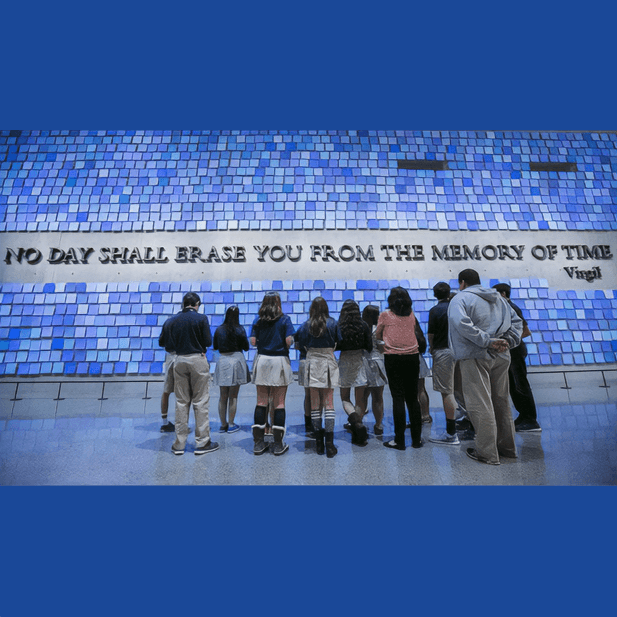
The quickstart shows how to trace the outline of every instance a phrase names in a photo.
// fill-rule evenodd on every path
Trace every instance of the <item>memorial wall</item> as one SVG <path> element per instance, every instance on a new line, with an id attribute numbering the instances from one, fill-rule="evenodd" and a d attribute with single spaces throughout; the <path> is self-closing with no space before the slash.
<path id="1" fill-rule="evenodd" d="M 0 131 L 0 376 L 161 375 L 165 352 L 157 346 L 160 327 L 179 308 L 184 292 L 197 291 L 213 327 L 221 324 L 227 305 L 238 304 L 247 331 L 267 290 L 279 290 L 284 308 L 296 326 L 305 321 L 312 298 L 322 295 L 335 318 L 347 298 L 385 308 L 389 288 L 400 284 L 409 289 L 418 316 L 426 331 L 428 310 L 434 305 L 432 286 L 443 279 L 456 288 L 459 270 L 476 268 L 486 286 L 505 281 L 512 286 L 512 299 L 523 309 L 533 334 L 528 346 L 530 366 L 579 368 L 616 363 L 617 340 L 617 136 L 614 132 L 324 131 Z"/>

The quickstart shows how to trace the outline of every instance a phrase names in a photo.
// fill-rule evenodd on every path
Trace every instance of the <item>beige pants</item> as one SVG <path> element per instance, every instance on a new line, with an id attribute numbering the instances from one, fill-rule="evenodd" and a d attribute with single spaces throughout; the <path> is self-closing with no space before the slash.
<path id="1" fill-rule="evenodd" d="M 468 359 L 459 361 L 466 408 L 476 431 L 475 446 L 478 455 L 491 462 L 499 462 L 499 455 L 516 457 L 515 431 L 510 409 L 508 372 L 509 364 L 509 357 L 498 356 L 489 360 Z"/>
<path id="2" fill-rule="evenodd" d="M 209 408 L 209 391 L 210 379 L 209 364 L 204 354 L 194 354 L 193 355 L 177 356 L 173 367 L 175 384 L 174 392 L 176 397 L 175 416 L 175 423 L 176 439 L 172 447 L 177 450 L 184 450 L 189 432 L 188 423 L 190 406 L 193 405 L 196 425 L 195 429 L 196 447 L 207 445 L 210 441 Z"/>

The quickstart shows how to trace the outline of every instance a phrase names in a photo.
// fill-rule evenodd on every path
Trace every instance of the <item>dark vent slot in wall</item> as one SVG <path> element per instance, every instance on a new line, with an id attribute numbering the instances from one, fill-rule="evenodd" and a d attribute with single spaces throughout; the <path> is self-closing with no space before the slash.
<path id="1" fill-rule="evenodd" d="M 448 170 L 448 163 L 444 160 L 434 160 L 414 159 L 412 160 L 398 160 L 398 169 L 423 170 Z"/>
<path id="2" fill-rule="evenodd" d="M 577 172 L 577 163 L 559 162 L 530 162 L 530 171 L 557 172 Z"/>

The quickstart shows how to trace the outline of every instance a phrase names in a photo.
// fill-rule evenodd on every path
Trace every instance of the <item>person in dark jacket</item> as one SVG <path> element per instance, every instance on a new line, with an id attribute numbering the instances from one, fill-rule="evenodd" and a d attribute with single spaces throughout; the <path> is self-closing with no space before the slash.
<path id="1" fill-rule="evenodd" d="M 285 403 L 287 388 L 293 379 L 289 357 L 289 348 L 293 342 L 294 329 L 289 317 L 283 313 L 280 296 L 277 292 L 271 291 L 266 293 L 252 327 L 250 338 L 251 345 L 256 346 L 258 352 L 253 363 L 252 380 L 257 390 L 257 401 L 252 429 L 254 441 L 253 454 L 258 455 L 263 454 L 268 448 L 265 438 L 268 406 L 271 400 L 274 410 L 272 433 L 274 438 L 274 455 L 283 455 L 290 447 L 284 442 L 286 414 Z"/>
<path id="2" fill-rule="evenodd" d="M 348 417 L 348 422 L 352 435 L 352 444 L 363 446 L 367 444 L 368 432 L 362 421 L 366 411 L 366 402 L 365 392 L 368 382 L 364 357 L 364 352 L 371 352 L 373 348 L 371 327 L 362 319 L 358 304 L 354 300 L 348 299 L 343 303 L 338 324 L 338 348 L 341 352 L 339 358 L 340 393 L 343 407 Z M 351 387 L 354 388 L 355 406 L 351 401 Z"/>
<path id="3" fill-rule="evenodd" d="M 174 350 L 177 355 L 173 365 L 174 377 L 174 391 L 176 398 L 175 416 L 176 422 L 175 431 L 176 437 L 171 451 L 176 455 L 184 454 L 188 433 L 189 435 L 188 421 L 190 406 L 193 405 L 196 425 L 195 430 L 196 445 L 194 453 L 199 455 L 215 451 L 220 446 L 210 440 L 209 409 L 209 389 L 210 377 L 209 366 L 206 356 L 207 347 L 212 344 L 212 340 L 208 318 L 204 315 L 198 313 L 201 302 L 197 294 L 190 292 L 183 297 L 183 310 L 164 323 L 159 340 L 159 345 L 165 348 Z"/>
<path id="4" fill-rule="evenodd" d="M 375 420 L 374 428 L 374 432 L 377 437 L 383 435 L 383 422 L 384 410 L 383 397 L 384 387 L 387 383 L 387 379 L 384 362 L 384 355 L 379 349 L 374 334 L 377 324 L 380 312 L 379 307 L 375 305 L 367 305 L 362 312 L 362 319 L 371 327 L 373 348 L 371 352 L 365 351 L 363 352 L 367 382 L 367 386 L 365 390 L 365 400 L 364 405 L 365 413 L 367 413 L 369 396 L 372 400 L 372 409 Z"/>
<path id="5" fill-rule="evenodd" d="M 537 411 L 534 397 L 527 376 L 526 358 L 528 354 L 527 347 L 523 339 L 531 335 L 527 322 L 523 316 L 521 309 L 510 300 L 511 290 L 510 284 L 500 283 L 493 286 L 507 301 L 523 322 L 523 331 L 520 344 L 510 349 L 509 384 L 509 392 L 514 406 L 518 413 L 518 417 L 514 420 L 515 432 L 541 432 L 541 428 L 537 420 Z"/>
<path id="6" fill-rule="evenodd" d="M 317 297 L 311 303 L 309 318 L 299 329 L 296 334 L 296 347 L 306 354 L 303 369 L 302 381 L 309 389 L 311 401 L 311 415 L 316 444 L 316 450 L 319 455 L 326 453 L 328 458 L 335 456 L 338 451 L 333 442 L 335 415 L 333 399 L 334 388 L 339 384 L 339 370 L 334 354 L 337 342 L 337 322 L 330 317 L 327 302 L 323 297 Z M 325 430 L 322 424 L 322 408 L 324 410 Z"/>
<path id="7" fill-rule="evenodd" d="M 221 423 L 220 432 L 232 433 L 238 431 L 240 427 L 234 422 L 237 409 L 237 403 L 240 386 L 250 382 L 250 376 L 247 364 L 243 352 L 249 350 L 249 342 L 244 327 L 239 324 L 239 309 L 235 304 L 227 308 L 223 324 L 216 329 L 213 342 L 213 349 L 219 351 L 219 357 L 216 365 L 213 382 L 220 390 L 220 395 L 218 409 Z"/>
<path id="8" fill-rule="evenodd" d="M 438 436 L 428 438 L 431 442 L 444 445 L 456 445 L 460 444 L 457 434 L 455 418 L 456 408 L 456 400 L 454 394 L 454 385 L 455 363 L 454 356 L 448 345 L 448 319 L 447 315 L 451 289 L 449 284 L 445 282 L 439 282 L 433 288 L 434 297 L 438 300 L 438 304 L 429 310 L 428 329 L 429 350 L 433 358 L 433 389 L 441 394 L 443 407 L 446 419 L 446 432 Z"/>

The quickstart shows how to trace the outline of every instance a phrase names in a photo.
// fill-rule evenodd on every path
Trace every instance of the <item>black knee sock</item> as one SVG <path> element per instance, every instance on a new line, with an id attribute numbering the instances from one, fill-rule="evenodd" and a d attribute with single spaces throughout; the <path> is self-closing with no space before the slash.
<path id="1" fill-rule="evenodd" d="M 449 435 L 455 435 L 456 433 L 456 429 L 455 420 L 453 419 L 446 419 L 446 430 Z"/>
<path id="2" fill-rule="evenodd" d="M 284 427 L 286 418 L 286 413 L 284 408 L 275 409 L 274 413 L 273 426 Z"/>
<path id="3" fill-rule="evenodd" d="M 264 426 L 267 421 L 267 407 L 258 405 L 255 407 L 254 420 L 254 424 L 260 426 Z"/>

